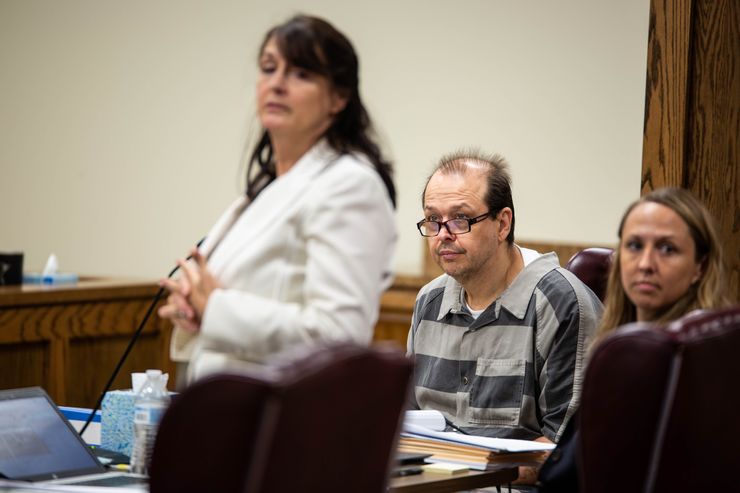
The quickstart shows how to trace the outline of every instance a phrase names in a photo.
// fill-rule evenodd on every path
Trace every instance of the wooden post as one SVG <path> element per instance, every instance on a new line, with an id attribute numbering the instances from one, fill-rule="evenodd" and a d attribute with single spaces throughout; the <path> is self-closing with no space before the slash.
<path id="1" fill-rule="evenodd" d="M 645 193 L 661 186 L 676 186 L 690 190 L 705 204 L 716 220 L 727 259 L 730 294 L 737 303 L 740 286 L 740 213 L 738 201 L 738 169 L 740 162 L 740 2 L 734 0 L 651 0 L 650 12 L 641 193 Z"/>

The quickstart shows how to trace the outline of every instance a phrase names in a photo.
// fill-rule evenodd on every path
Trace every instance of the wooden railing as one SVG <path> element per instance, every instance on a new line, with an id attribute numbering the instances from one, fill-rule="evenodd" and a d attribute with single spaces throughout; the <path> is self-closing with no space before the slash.
<path id="1" fill-rule="evenodd" d="M 42 385 L 59 405 L 92 407 L 151 302 L 158 288 L 154 282 L 87 278 L 72 286 L 28 286 L 0 287 L 0 389 Z M 379 317 L 374 334 L 374 341 L 390 341 L 401 348 L 405 348 L 416 296 L 420 288 L 440 272 L 427 265 L 427 274 L 423 276 L 397 276 L 393 286 L 382 296 Z M 170 383 L 175 381 L 176 366 L 169 359 L 170 324 L 158 318 L 155 313 L 148 322 L 142 335 L 114 383 L 113 389 L 130 388 L 130 372 L 158 368 L 170 373 Z M 579 245 L 553 245 L 525 242 L 524 245 L 542 252 L 556 250 L 563 265 L 573 253 L 583 247 Z"/>
<path id="2" fill-rule="evenodd" d="M 146 311 L 158 288 L 154 282 L 90 279 L 83 279 L 78 284 L 70 286 L 16 286 L 0 287 L 0 388 L 15 388 L 29 386 L 42 386 L 59 405 L 92 407 Z M 159 367 L 174 376 L 175 368 L 168 358 L 169 324 L 154 315 L 148 322 L 141 336 L 115 382 L 113 388 L 130 388 L 130 372 Z"/>

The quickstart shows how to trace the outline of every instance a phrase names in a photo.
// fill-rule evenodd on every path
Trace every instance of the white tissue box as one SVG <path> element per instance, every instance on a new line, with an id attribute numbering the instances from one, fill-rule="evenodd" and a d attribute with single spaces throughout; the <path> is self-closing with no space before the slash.
<path id="1" fill-rule="evenodd" d="M 134 405 L 135 395 L 133 390 L 116 390 L 107 392 L 102 402 L 101 411 L 101 445 L 103 448 L 119 452 L 129 456 L 131 455 L 133 442 L 133 427 Z"/>
<path id="2" fill-rule="evenodd" d="M 122 453 L 130 457 L 132 451 L 134 436 L 133 426 L 135 393 L 130 389 L 125 390 L 116 390 L 107 392 L 102 402 L 101 410 L 100 447 Z M 170 398 L 176 394 L 169 392 Z"/>

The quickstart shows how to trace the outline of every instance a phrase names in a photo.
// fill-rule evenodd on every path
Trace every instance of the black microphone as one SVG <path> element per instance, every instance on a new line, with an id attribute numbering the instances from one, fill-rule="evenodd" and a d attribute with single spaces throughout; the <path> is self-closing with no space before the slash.
<path id="1" fill-rule="evenodd" d="M 95 405 L 79 433 L 82 436 L 92 421 L 96 413 L 100 408 L 103 400 L 106 394 L 110 389 L 114 381 L 128 356 L 144 328 L 155 307 L 163 295 L 165 290 L 164 287 L 160 287 L 153 299 L 144 316 L 129 342 L 123 354 L 119 360 L 109 379 L 99 397 Z M 180 266 L 176 265 L 167 276 L 168 280 L 179 270 Z M 204 237 L 196 243 L 196 248 L 200 246 L 206 238 Z M 193 257 L 191 255 L 185 259 L 189 260 Z"/>

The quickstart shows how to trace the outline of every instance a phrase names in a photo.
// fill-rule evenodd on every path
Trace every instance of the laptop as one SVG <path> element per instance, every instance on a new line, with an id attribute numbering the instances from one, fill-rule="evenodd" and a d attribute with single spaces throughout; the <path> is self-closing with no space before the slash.
<path id="1" fill-rule="evenodd" d="M 38 387 L 0 390 L 0 476 L 9 479 L 44 483 L 128 487 L 147 491 L 146 477 L 119 471 L 108 470 L 95 456 L 43 389 Z"/>

